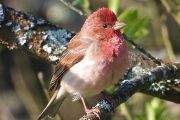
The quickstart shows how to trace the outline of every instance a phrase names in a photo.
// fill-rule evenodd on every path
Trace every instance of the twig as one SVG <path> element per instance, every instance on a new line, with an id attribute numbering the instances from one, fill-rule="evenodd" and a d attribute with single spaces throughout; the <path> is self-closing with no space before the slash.
<path id="1" fill-rule="evenodd" d="M 49 93 L 45 84 L 44 80 L 44 76 L 42 72 L 39 72 L 37 75 L 38 78 L 41 84 L 41 86 L 43 89 L 43 91 L 45 95 L 48 100 L 50 99 Z"/>
<path id="2" fill-rule="evenodd" d="M 173 50 L 172 45 L 170 41 L 169 36 L 168 29 L 165 23 L 165 19 L 167 19 L 165 17 L 167 16 L 162 15 L 161 20 L 162 21 L 161 24 L 162 40 L 163 42 L 167 52 L 168 57 L 170 61 L 175 61 L 175 55 Z"/>
<path id="3" fill-rule="evenodd" d="M 20 69 L 17 68 L 19 67 L 14 67 L 18 69 L 13 69 L 11 72 L 11 76 L 13 84 L 15 88 L 15 90 L 19 97 L 22 101 L 24 105 L 24 106 L 28 112 L 30 119 L 33 119 L 31 120 L 38 118 L 36 117 L 40 111 L 39 106 L 40 106 L 37 102 L 33 97 L 32 91 L 29 90 L 29 87 L 26 87 L 30 85 L 28 84 L 27 86 L 27 81 L 23 80 L 23 76 L 20 70 Z M 16 62 L 18 61 L 15 61 L 15 64 L 17 64 Z M 14 76 L 15 75 L 17 76 Z"/>
<path id="4" fill-rule="evenodd" d="M 127 107 L 126 103 L 124 103 L 120 105 L 120 112 L 125 116 L 127 120 L 133 120 L 131 113 L 128 106 Z"/>
<path id="5" fill-rule="evenodd" d="M 43 91 L 48 101 L 49 99 L 50 101 L 50 96 L 48 90 L 48 89 L 45 84 L 44 80 L 44 76 L 42 72 L 39 72 L 38 74 L 38 78 L 40 82 L 42 87 L 43 87 Z M 62 120 L 61 114 L 59 112 L 56 114 L 59 114 L 55 116 L 55 119 L 58 120 Z"/>
<path id="6" fill-rule="evenodd" d="M 71 9 L 77 13 L 82 16 L 86 16 L 86 14 L 82 11 L 73 6 L 73 5 L 65 0 L 60 0 L 60 2 L 61 2 L 66 6 Z"/>
<path id="7" fill-rule="evenodd" d="M 154 57 L 149 53 L 142 47 L 135 43 L 134 40 L 133 40 L 129 37 L 124 34 L 123 35 L 124 37 L 126 41 L 127 41 L 133 45 L 134 45 L 134 47 L 145 55 L 153 61 L 158 65 L 161 65 L 161 61 L 157 59 Z"/>
<path id="8" fill-rule="evenodd" d="M 176 19 L 176 21 L 180 26 L 180 7 L 177 7 L 179 6 L 175 4 L 175 1 L 169 0 L 160 0 L 160 1 L 165 9 L 174 19 L 175 21 Z"/>

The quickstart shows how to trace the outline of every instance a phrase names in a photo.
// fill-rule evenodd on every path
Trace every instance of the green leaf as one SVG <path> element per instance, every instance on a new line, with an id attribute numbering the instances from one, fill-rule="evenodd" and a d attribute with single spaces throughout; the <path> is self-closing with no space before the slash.
<path id="1" fill-rule="evenodd" d="M 147 103 L 145 107 L 146 109 L 147 116 L 147 120 L 156 120 L 155 117 L 155 111 L 151 105 L 150 103 Z"/>
<path id="2" fill-rule="evenodd" d="M 161 105 L 161 103 L 160 99 L 156 98 L 153 98 L 150 104 L 151 104 L 151 105 L 154 110 L 158 109 Z"/>
<path id="3" fill-rule="evenodd" d="M 148 30 L 147 28 L 150 22 L 148 18 L 147 17 L 143 18 L 140 17 L 137 10 L 131 9 L 126 9 L 125 11 L 118 16 L 118 20 L 120 20 L 126 22 L 127 26 L 124 29 L 125 34 L 132 37 L 134 39 L 140 38 L 141 37 L 147 34 L 148 34 Z"/>
<path id="4" fill-rule="evenodd" d="M 74 5 L 81 5 L 81 3 L 82 5 L 81 0 L 75 0 L 71 3 Z"/>
<path id="5" fill-rule="evenodd" d="M 142 115 L 139 115 L 135 117 L 135 120 L 146 120 L 146 117 Z"/>
<path id="6" fill-rule="evenodd" d="M 110 94 L 111 94 L 117 90 L 117 87 L 113 86 L 106 88 L 105 91 Z"/>
<path id="7" fill-rule="evenodd" d="M 164 106 L 162 101 L 161 100 L 157 98 L 153 98 L 153 99 L 145 104 L 145 114 L 137 115 L 135 118 L 135 120 L 178 120 L 173 116 L 172 116 L 168 109 Z"/>
<path id="8" fill-rule="evenodd" d="M 174 1 L 178 4 L 180 4 L 180 0 L 176 0 Z"/>
<path id="9" fill-rule="evenodd" d="M 137 11 L 137 10 L 130 9 L 126 9 L 125 11 L 118 16 L 118 20 L 130 20 L 137 19 L 138 16 Z"/>
<path id="10" fill-rule="evenodd" d="M 118 13 L 119 5 L 120 7 L 121 0 L 108 0 L 108 8 L 110 8 L 116 15 Z"/>

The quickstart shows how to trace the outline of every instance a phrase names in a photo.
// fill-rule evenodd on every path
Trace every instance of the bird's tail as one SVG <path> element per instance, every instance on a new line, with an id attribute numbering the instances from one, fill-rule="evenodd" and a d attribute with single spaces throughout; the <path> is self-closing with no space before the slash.
<path id="1" fill-rule="evenodd" d="M 55 116 L 58 111 L 60 106 L 64 100 L 68 93 L 67 92 L 63 87 L 60 87 L 60 89 L 57 89 L 54 93 L 49 102 L 45 108 L 39 116 L 37 120 L 40 120 L 47 116 L 51 117 L 51 118 L 55 117 Z"/>

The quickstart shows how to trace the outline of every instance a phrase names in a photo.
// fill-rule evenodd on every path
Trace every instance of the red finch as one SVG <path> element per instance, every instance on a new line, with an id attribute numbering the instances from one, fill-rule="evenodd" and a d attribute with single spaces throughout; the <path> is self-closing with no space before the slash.
<path id="1" fill-rule="evenodd" d="M 119 30 L 126 25 L 122 22 L 118 21 L 115 14 L 107 8 L 101 8 L 88 17 L 81 29 L 81 31 L 72 38 L 67 49 L 59 60 L 59 63 L 51 80 L 49 90 L 54 90 L 54 94 L 49 102 L 43 111 L 40 115 L 38 119 L 42 119 L 46 116 L 54 117 L 58 111 L 59 108 L 66 96 L 70 94 L 80 98 L 84 105 L 86 113 L 89 111 L 84 103 L 84 97 L 92 96 L 98 94 L 106 88 L 113 85 L 118 82 L 118 81 L 123 75 L 126 71 L 128 66 L 128 52 L 123 36 Z"/>

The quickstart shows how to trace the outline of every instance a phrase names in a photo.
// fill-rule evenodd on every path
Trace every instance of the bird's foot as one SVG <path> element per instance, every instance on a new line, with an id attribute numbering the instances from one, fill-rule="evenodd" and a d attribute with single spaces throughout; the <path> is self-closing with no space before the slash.
<path id="1" fill-rule="evenodd" d="M 100 120 L 100 110 L 94 107 L 95 108 L 89 109 L 85 109 L 86 114 L 89 116 L 94 114 L 99 120 Z"/>

